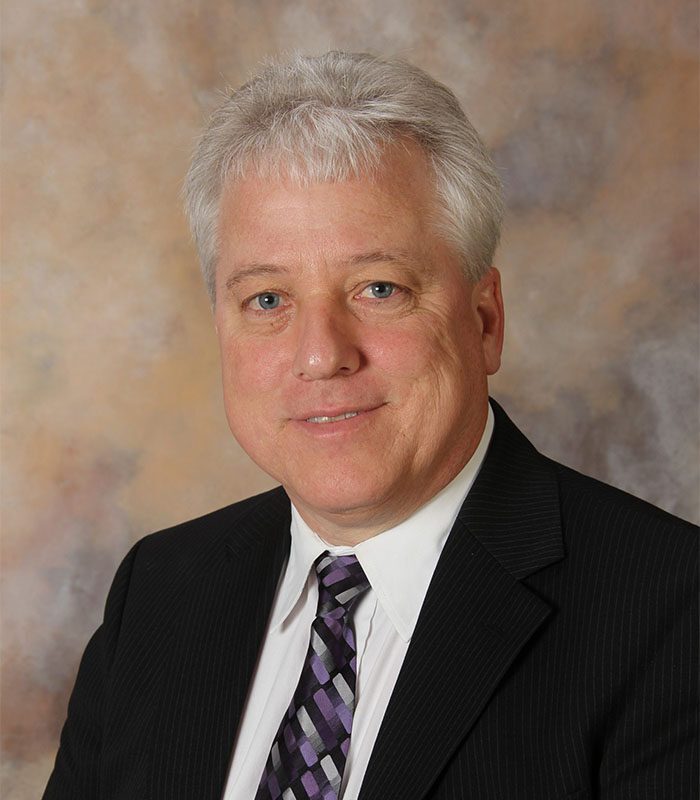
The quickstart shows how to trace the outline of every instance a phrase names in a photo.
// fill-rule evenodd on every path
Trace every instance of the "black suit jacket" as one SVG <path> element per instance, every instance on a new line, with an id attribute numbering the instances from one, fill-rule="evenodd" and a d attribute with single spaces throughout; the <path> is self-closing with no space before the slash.
<path id="1" fill-rule="evenodd" d="M 359 800 L 546 800 L 596 798 L 623 800 L 684 800 L 697 797 L 697 533 L 694 527 L 620 491 L 583 476 L 538 454 L 495 403 L 495 430 L 486 459 L 440 557 L 362 784 Z M 234 740 L 289 542 L 290 505 L 279 488 L 140 541 L 118 569 L 107 603 L 104 621 L 88 645 L 82 661 L 45 800 L 218 800 L 222 794 Z"/>

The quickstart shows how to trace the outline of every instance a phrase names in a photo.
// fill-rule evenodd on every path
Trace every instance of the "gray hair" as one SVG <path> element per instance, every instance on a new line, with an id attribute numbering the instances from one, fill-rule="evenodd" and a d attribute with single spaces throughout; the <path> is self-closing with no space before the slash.
<path id="1" fill-rule="evenodd" d="M 303 186 L 313 182 L 341 181 L 378 167 L 384 146 L 405 136 L 415 141 L 426 155 L 434 173 L 437 198 L 443 210 L 435 224 L 460 255 L 467 278 L 478 281 L 490 267 L 498 241 L 503 213 L 502 191 L 498 175 L 479 137 L 452 92 L 416 66 L 398 59 L 384 59 L 369 54 L 332 51 L 317 57 L 297 55 L 287 62 L 269 62 L 259 74 L 230 94 L 214 113 L 195 150 L 184 188 L 186 208 L 211 301 L 215 302 L 215 270 L 218 257 L 218 222 L 221 196 L 226 184 L 242 177 L 252 167 L 260 176 L 279 177 L 284 174 Z"/>

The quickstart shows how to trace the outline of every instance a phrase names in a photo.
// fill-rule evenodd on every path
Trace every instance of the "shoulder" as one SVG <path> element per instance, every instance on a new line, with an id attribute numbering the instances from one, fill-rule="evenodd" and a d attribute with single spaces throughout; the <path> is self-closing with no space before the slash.
<path id="1" fill-rule="evenodd" d="M 190 587 L 203 580 L 208 580 L 225 560 L 228 548 L 245 548 L 256 542 L 271 541 L 285 535 L 289 528 L 289 500 L 283 488 L 278 488 L 243 500 L 204 515 L 147 535 L 135 543 L 118 568 L 105 607 L 105 624 L 108 629 L 117 632 L 144 614 L 168 616 L 168 610 L 177 599 L 187 595 Z"/>
<path id="2" fill-rule="evenodd" d="M 625 528 L 632 527 L 641 534 L 645 531 L 656 533 L 663 531 L 689 542 L 697 542 L 698 534 L 698 527 L 655 506 L 633 495 L 546 458 L 554 471 L 559 483 L 562 512 L 566 518 L 577 521 L 580 525 L 591 524 L 602 525 L 607 528 Z"/>
<path id="3" fill-rule="evenodd" d="M 150 534 L 137 541 L 125 559 L 120 571 L 128 571 L 131 584 L 165 585 L 179 583 L 185 578 L 190 579 L 206 571 L 221 559 L 221 554 L 227 546 L 246 546 L 248 542 L 271 533 L 280 534 L 289 529 L 289 499 L 281 486 L 272 490 L 253 496 L 198 517 Z"/>
<path id="4" fill-rule="evenodd" d="M 632 584 L 665 593 L 671 584 L 692 594 L 697 574 L 699 531 L 698 527 L 626 492 L 547 459 L 558 480 L 560 499 L 562 534 L 565 548 L 572 562 L 591 576 L 608 575 L 621 593 Z"/>
<path id="5" fill-rule="evenodd" d="M 276 488 L 240 501 L 195 518 L 145 536 L 139 543 L 141 552 L 150 557 L 163 558 L 172 554 L 187 558 L 197 551 L 218 545 L 223 541 L 235 537 L 243 526 L 258 519 L 282 513 L 289 507 L 289 501 L 285 492 L 280 486 Z"/>

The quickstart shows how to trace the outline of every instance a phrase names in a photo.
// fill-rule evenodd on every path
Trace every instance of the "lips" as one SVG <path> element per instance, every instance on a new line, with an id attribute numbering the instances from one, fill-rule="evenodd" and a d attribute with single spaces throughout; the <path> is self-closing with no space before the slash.
<path id="1" fill-rule="evenodd" d="M 347 407 L 321 408 L 313 409 L 298 414 L 293 417 L 296 421 L 320 425 L 344 421 L 375 410 L 385 404 L 379 403 L 374 405 L 358 407 L 346 406 Z"/>
<path id="2" fill-rule="evenodd" d="M 345 419 L 349 419 L 356 416 L 361 412 L 358 411 L 350 411 L 334 416 L 328 416 L 324 415 L 308 417 L 305 421 L 307 422 L 317 424 L 322 424 L 341 421 Z"/>

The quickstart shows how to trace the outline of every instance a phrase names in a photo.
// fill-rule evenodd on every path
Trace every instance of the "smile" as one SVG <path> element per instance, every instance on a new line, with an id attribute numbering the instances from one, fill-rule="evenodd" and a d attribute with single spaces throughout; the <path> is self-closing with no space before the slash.
<path id="1" fill-rule="evenodd" d="M 358 415 L 361 412 L 351 411 L 335 416 L 316 416 L 308 418 L 304 421 L 311 423 L 318 424 L 322 424 L 340 421 L 345 419 L 349 419 Z"/>

